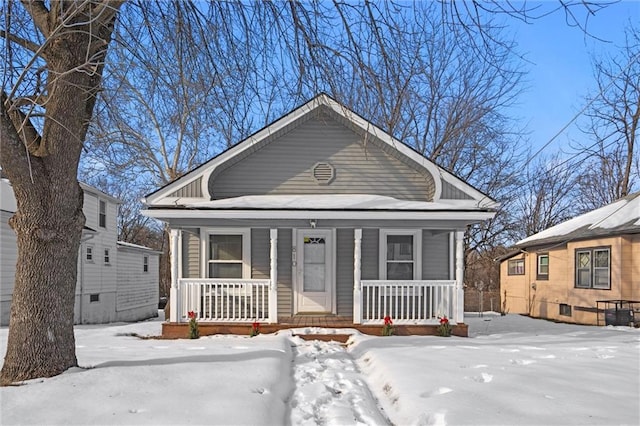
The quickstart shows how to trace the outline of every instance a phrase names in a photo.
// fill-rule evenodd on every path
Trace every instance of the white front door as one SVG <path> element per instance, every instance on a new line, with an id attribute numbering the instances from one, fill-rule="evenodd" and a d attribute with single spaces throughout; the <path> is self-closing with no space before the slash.
<path id="1" fill-rule="evenodd" d="M 296 274 L 297 312 L 308 312 L 328 313 L 332 312 L 334 284 L 333 261 L 333 234 L 332 230 L 310 229 L 297 231 L 297 261 Z"/>

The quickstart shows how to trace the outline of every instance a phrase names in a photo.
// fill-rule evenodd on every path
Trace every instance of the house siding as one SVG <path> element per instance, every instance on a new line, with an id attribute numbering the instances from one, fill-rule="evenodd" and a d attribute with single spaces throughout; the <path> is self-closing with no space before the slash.
<path id="1" fill-rule="evenodd" d="M 421 172 L 385 152 L 372 141 L 363 142 L 363 138 L 326 114 L 322 114 L 309 120 L 281 137 L 277 143 L 268 144 L 233 164 L 225 164 L 210 177 L 209 190 L 214 199 L 252 195 L 275 194 L 327 194 L 356 193 L 384 195 L 406 200 L 431 201 L 435 190 L 433 178 L 430 174 Z M 334 167 L 335 176 L 331 184 L 319 184 L 312 178 L 312 168 L 318 162 L 327 162 Z"/>
<path id="2" fill-rule="evenodd" d="M 292 229 L 278 229 L 278 285 L 277 289 L 278 295 L 278 317 L 288 317 L 292 315 L 293 309 L 292 273 Z"/>
<path id="3" fill-rule="evenodd" d="M 361 249 L 361 280 L 377 280 L 379 276 L 379 268 L 378 264 L 379 250 L 379 233 L 378 229 L 363 229 Z"/>
<path id="4" fill-rule="evenodd" d="M 200 177 L 195 180 L 185 185 L 167 196 L 171 197 L 199 198 L 203 197 L 202 190 L 202 177 Z"/>
<path id="5" fill-rule="evenodd" d="M 251 229 L 251 279 L 270 279 L 270 229 Z"/>
<path id="6" fill-rule="evenodd" d="M 464 192 L 448 182 L 442 180 L 442 190 L 441 199 L 465 200 L 469 200 L 473 198 Z"/>
<path id="7" fill-rule="evenodd" d="M 422 239 L 422 280 L 444 280 L 451 279 L 450 274 L 450 262 L 449 258 L 450 254 L 449 239 L 450 234 L 446 232 L 433 235 L 429 230 L 423 230 Z"/>
<path id="8" fill-rule="evenodd" d="M 336 307 L 338 315 L 349 316 L 353 316 L 353 289 L 354 267 L 354 233 L 353 229 L 337 229 L 336 234 Z"/>
<path id="9" fill-rule="evenodd" d="M 116 321 L 133 321 L 154 316 L 157 314 L 159 295 L 158 281 L 159 277 L 159 254 L 147 250 L 118 246 L 118 264 L 117 268 L 118 282 L 116 297 Z M 143 271 L 143 264 L 145 255 L 148 259 L 148 271 Z"/>
<path id="10" fill-rule="evenodd" d="M 186 278 L 201 278 L 202 270 L 200 263 L 200 250 L 201 244 L 200 240 L 199 229 L 185 229 L 182 235 L 182 249 L 185 254 L 183 257 L 182 272 L 182 276 Z"/>
<path id="11" fill-rule="evenodd" d="M 17 249 L 16 236 L 13 230 L 8 224 L 8 220 L 14 214 L 6 211 L 0 211 L 0 238 L 2 242 L 0 245 L 0 261 L 1 265 L 0 274 L 0 283 L 3 283 L 0 287 L 0 324 L 4 325 L 9 324 L 10 308 L 15 279 L 15 272 L 17 257 Z"/>

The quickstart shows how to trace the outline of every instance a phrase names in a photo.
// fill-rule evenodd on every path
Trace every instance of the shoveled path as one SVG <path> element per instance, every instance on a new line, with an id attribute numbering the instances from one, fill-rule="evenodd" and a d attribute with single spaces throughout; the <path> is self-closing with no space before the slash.
<path id="1" fill-rule="evenodd" d="M 368 387 L 354 360 L 341 343 L 335 342 L 306 341 L 294 335 L 291 339 L 294 356 L 293 375 L 295 387 L 289 402 L 291 414 L 291 425 L 381 425 L 390 424 Z"/>

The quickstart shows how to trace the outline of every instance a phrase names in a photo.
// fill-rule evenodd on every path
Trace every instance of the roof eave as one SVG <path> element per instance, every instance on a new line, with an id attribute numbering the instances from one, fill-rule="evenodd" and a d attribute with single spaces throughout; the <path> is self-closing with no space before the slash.
<path id="1" fill-rule="evenodd" d="M 273 209 L 196 209 L 189 210 L 181 209 L 147 209 L 141 211 L 143 215 L 161 220 L 172 219 L 309 219 L 338 220 L 345 219 L 368 220 L 446 220 L 478 222 L 493 218 L 496 213 L 492 211 L 462 211 L 440 210 L 436 211 L 394 210 L 320 210 L 309 209 L 297 210 Z"/>

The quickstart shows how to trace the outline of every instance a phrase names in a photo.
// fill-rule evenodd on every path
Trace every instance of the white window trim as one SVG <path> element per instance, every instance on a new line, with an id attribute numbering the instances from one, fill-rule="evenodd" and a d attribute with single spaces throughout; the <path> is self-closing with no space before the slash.
<path id="1" fill-rule="evenodd" d="M 422 268 L 422 229 L 379 229 L 379 276 L 381 280 L 387 280 L 387 257 L 387 236 L 392 235 L 409 235 L 413 236 L 414 266 L 413 274 L 414 280 L 421 280 Z"/>
<path id="2" fill-rule="evenodd" d="M 86 245 L 85 248 L 84 259 L 86 263 L 95 263 L 95 253 L 94 246 L 92 245 Z M 90 249 L 91 251 L 91 259 L 89 259 L 87 258 L 88 252 Z"/>
<path id="3" fill-rule="evenodd" d="M 209 267 L 210 235 L 242 235 L 242 241 L 243 249 L 242 260 L 243 264 L 242 271 L 242 279 L 251 279 L 251 228 L 200 228 L 201 244 L 201 251 L 202 255 L 201 260 L 201 276 L 209 279 Z"/>
<path id="4" fill-rule="evenodd" d="M 545 254 L 537 254 L 537 258 L 536 259 L 537 263 L 536 272 L 537 277 L 547 277 L 544 279 L 548 279 L 549 275 L 550 259 L 550 257 L 548 253 L 543 253 Z M 547 261 L 547 271 L 546 273 L 542 273 L 540 272 L 541 268 L 541 259 L 546 257 Z M 541 278 L 536 278 L 539 279 L 543 279 Z"/>

